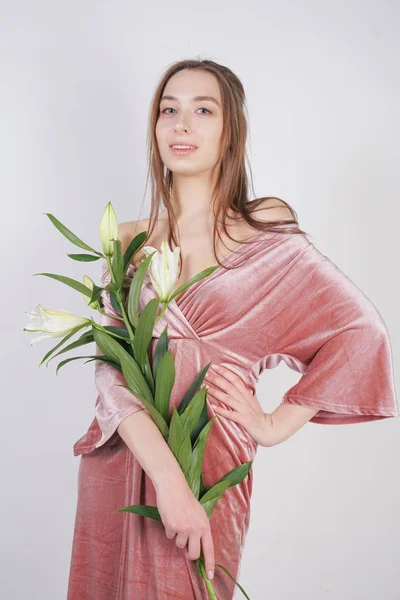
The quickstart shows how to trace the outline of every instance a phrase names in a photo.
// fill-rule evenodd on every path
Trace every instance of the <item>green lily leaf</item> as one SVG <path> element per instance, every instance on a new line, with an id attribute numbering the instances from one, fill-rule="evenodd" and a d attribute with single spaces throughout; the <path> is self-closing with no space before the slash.
<path id="1" fill-rule="evenodd" d="M 229 480 L 231 486 L 237 485 L 239 483 L 246 477 L 251 468 L 253 461 L 249 461 L 241 464 L 237 467 L 236 467 L 224 475 L 221 479 L 219 483 L 226 480 Z"/>
<path id="2" fill-rule="evenodd" d="M 207 490 L 206 486 L 204 484 L 203 478 L 201 473 L 200 482 L 200 489 L 198 497 L 199 499 Z"/>
<path id="3" fill-rule="evenodd" d="M 222 494 L 217 494 L 211 499 L 203 503 L 202 504 L 205 511 L 208 517 L 210 518 L 213 511 L 218 501 L 222 498 Z"/>
<path id="4" fill-rule="evenodd" d="M 119 302 L 117 297 L 116 292 L 111 290 L 110 292 L 109 290 L 109 296 L 112 307 L 117 314 L 118 315 L 122 317 L 123 313 L 120 302 Z M 126 292 L 126 288 L 122 290 L 122 296 L 125 303 L 124 306 L 126 310 L 126 298 L 124 295 Z"/>
<path id="5" fill-rule="evenodd" d="M 123 316 L 123 314 L 121 306 L 114 291 L 110 291 L 110 296 L 109 294 L 110 302 L 111 304 L 113 309 L 117 314 L 119 316 Z"/>
<path id="6" fill-rule="evenodd" d="M 93 334 L 91 330 L 85 332 L 76 340 L 67 346 L 66 346 L 50 358 L 45 366 L 48 366 L 49 362 L 61 354 L 87 344 L 93 342 Z M 80 328 L 75 328 L 74 333 L 80 329 L 82 329 L 82 327 L 78 327 Z M 87 328 L 87 325 L 83 327 Z"/>
<path id="7" fill-rule="evenodd" d="M 209 419 L 208 414 L 207 403 L 205 403 L 202 410 L 200 417 L 192 432 L 191 437 L 192 445 L 194 445 L 199 435 L 202 430 L 206 425 L 207 424 Z M 206 393 L 206 398 L 207 396 L 207 391 Z"/>
<path id="8" fill-rule="evenodd" d="M 204 407 L 206 396 L 206 389 L 204 386 L 195 396 L 186 408 L 180 415 L 183 427 L 183 431 L 184 437 L 188 432 L 191 436 L 193 430 L 199 419 Z"/>
<path id="9" fill-rule="evenodd" d="M 142 516 L 151 518 L 158 521 L 162 522 L 162 520 L 157 507 L 153 506 L 145 505 L 131 505 L 133 506 L 128 506 L 124 508 L 115 510 L 114 512 L 129 512 L 137 514 Z"/>
<path id="10" fill-rule="evenodd" d="M 109 359 L 100 355 L 93 355 L 91 356 L 76 356 L 66 359 L 58 364 L 56 371 L 56 375 L 57 375 L 60 368 L 66 364 L 72 361 L 80 359 L 89 359 L 84 362 L 84 364 L 86 364 L 93 361 L 94 360 L 101 360 L 108 363 L 109 364 L 115 368 L 122 372 L 121 366 L 110 359 Z"/>
<path id="11" fill-rule="evenodd" d="M 201 431 L 193 447 L 191 463 L 189 468 L 187 480 L 189 486 L 196 498 L 199 499 L 202 480 L 202 466 L 205 446 L 210 429 L 216 417 L 214 417 L 208 421 Z"/>
<path id="12" fill-rule="evenodd" d="M 217 566 L 219 567 L 231 578 L 241 591 L 247 600 L 250 600 L 249 596 L 247 594 L 241 585 L 236 581 L 227 568 L 222 565 L 218 563 L 215 564 L 216 568 Z"/>
<path id="13" fill-rule="evenodd" d="M 102 258 L 100 257 L 102 256 L 96 256 L 89 254 L 67 254 L 68 257 L 79 262 L 93 262 L 97 261 Z"/>
<path id="14" fill-rule="evenodd" d="M 43 275 L 61 282 L 65 284 L 79 292 L 85 295 L 90 299 L 89 302 L 91 303 L 97 300 L 101 293 L 103 288 L 99 287 L 94 284 L 92 290 L 79 281 L 73 279 L 68 277 L 51 273 L 43 272 L 33 274 L 33 276 L 39 275 Z"/>
<path id="15" fill-rule="evenodd" d="M 153 404 L 153 397 L 145 379 L 140 368 L 135 361 L 126 351 L 125 354 L 121 356 L 120 364 L 121 364 L 123 374 L 130 389 L 137 395 L 140 400 Z"/>
<path id="16" fill-rule="evenodd" d="M 85 362 L 85 364 L 93 361 L 94 360 L 99 360 L 107 363 L 122 373 L 122 369 L 120 364 L 114 361 L 108 357 L 104 355 L 101 355 L 97 354 L 87 358 L 89 358 L 90 359 Z"/>
<path id="17" fill-rule="evenodd" d="M 155 252 L 153 252 L 146 257 L 137 268 L 131 284 L 128 297 L 127 308 L 128 317 L 133 326 L 136 327 L 138 322 L 139 301 L 144 278 L 146 273 L 147 268 L 152 257 Z"/>
<path id="18" fill-rule="evenodd" d="M 185 393 L 179 405 L 178 410 L 179 414 L 182 414 L 199 389 L 209 368 L 212 363 L 212 360 L 200 370 L 195 377 L 193 381 L 190 385 L 188 389 Z"/>
<path id="19" fill-rule="evenodd" d="M 94 322 L 92 326 L 92 330 L 93 338 L 95 342 L 104 353 L 115 361 L 121 363 L 121 358 L 125 355 L 130 357 L 120 343 L 113 338 L 113 332 L 109 330 L 109 326 L 103 326 Z M 118 326 L 116 329 L 119 330 Z"/>
<path id="20" fill-rule="evenodd" d="M 201 385 L 208 370 L 212 362 L 210 362 L 199 371 L 185 393 L 179 405 L 178 410 L 179 414 L 182 414 L 193 398 Z M 206 403 L 204 403 L 200 417 L 194 427 L 191 434 L 191 442 L 193 446 L 200 432 L 208 422 L 208 412 Z"/>
<path id="21" fill-rule="evenodd" d="M 39 364 L 39 366 L 45 362 L 48 357 L 59 348 L 70 338 L 81 329 L 81 327 L 77 327 L 73 329 L 64 337 L 64 338 L 46 353 L 42 359 Z"/>
<path id="22" fill-rule="evenodd" d="M 183 437 L 183 433 L 182 426 L 179 415 L 177 411 L 175 406 L 174 406 L 169 426 L 168 445 L 176 459 L 180 446 L 182 445 Z"/>
<path id="23" fill-rule="evenodd" d="M 190 436 L 188 432 L 186 435 L 182 432 L 183 440 L 178 450 L 176 458 L 185 476 L 187 481 L 192 460 L 192 446 L 190 440 Z"/>
<path id="24" fill-rule="evenodd" d="M 121 321 L 121 327 L 119 326 L 107 325 L 102 325 L 103 329 L 110 332 L 111 333 L 116 337 L 125 340 L 129 343 L 130 339 L 129 333 L 125 326 L 124 326 Z"/>
<path id="25" fill-rule="evenodd" d="M 104 354 L 108 356 L 115 361 L 120 363 L 123 374 L 131 391 L 143 402 L 146 400 L 152 404 L 153 400 L 151 392 L 143 375 L 140 368 L 130 354 L 123 348 L 121 344 L 114 340 L 109 334 L 104 332 L 96 325 L 92 326 L 94 340 Z"/>
<path id="26" fill-rule="evenodd" d="M 166 325 L 159 338 L 157 342 L 156 347 L 154 354 L 153 367 L 153 372 L 154 378 L 156 377 L 158 366 L 161 359 L 168 350 L 168 326 Z"/>
<path id="27" fill-rule="evenodd" d="M 170 297 L 170 301 L 178 295 L 196 282 L 208 276 L 214 272 L 220 265 L 219 264 L 209 267 L 208 267 L 183 284 L 178 288 L 173 293 Z"/>
<path id="28" fill-rule="evenodd" d="M 122 245 L 120 239 L 113 239 L 113 253 L 111 266 L 111 270 L 117 283 L 119 289 L 122 285 L 124 277 L 124 261 L 122 253 Z"/>
<path id="29" fill-rule="evenodd" d="M 55 227 L 73 244 L 83 249 L 94 253 L 102 257 L 103 254 L 95 250 L 84 242 L 74 234 L 66 227 L 55 217 L 50 213 L 42 213 L 46 214 Z"/>
<path id="30" fill-rule="evenodd" d="M 56 374 L 57 376 L 58 374 L 58 372 L 61 367 L 70 362 L 75 360 L 87 358 L 92 359 L 92 360 L 98 358 L 96 355 L 96 357 L 90 356 L 73 356 L 75 357 L 71 357 L 62 361 L 57 365 Z M 85 362 L 89 362 L 91 361 L 87 361 Z"/>
<path id="31" fill-rule="evenodd" d="M 147 230 L 136 235 L 131 241 L 128 247 L 125 252 L 124 257 L 124 274 L 132 261 L 133 256 L 135 255 L 138 249 L 144 242 L 147 236 Z"/>
<path id="32" fill-rule="evenodd" d="M 166 421 L 168 422 L 169 416 L 169 409 L 171 394 L 175 379 L 175 367 L 174 358 L 171 350 L 168 350 L 161 359 L 159 363 L 155 380 L 155 405 L 157 409 Z"/>
<path id="33" fill-rule="evenodd" d="M 145 356 L 144 371 L 144 375 L 150 389 L 153 397 L 154 397 L 155 389 L 155 382 L 151 366 L 151 364 L 149 356 L 149 352 L 146 352 Z"/>
<path id="34" fill-rule="evenodd" d="M 229 472 L 217 483 L 208 490 L 199 500 L 209 517 L 217 501 L 221 498 L 223 493 L 230 487 L 234 486 L 241 482 L 247 475 L 252 465 L 252 461 L 240 465 Z"/>
<path id="35" fill-rule="evenodd" d="M 148 351 L 149 344 L 151 340 L 157 311 L 159 303 L 158 298 L 153 298 L 144 307 L 137 324 L 133 346 L 135 359 L 141 368 L 144 369 L 146 358 Z"/>

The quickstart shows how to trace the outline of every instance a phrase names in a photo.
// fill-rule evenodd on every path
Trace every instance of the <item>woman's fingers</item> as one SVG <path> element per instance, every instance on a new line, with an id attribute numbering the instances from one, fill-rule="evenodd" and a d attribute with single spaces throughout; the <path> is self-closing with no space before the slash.
<path id="1" fill-rule="evenodd" d="M 202 550 L 203 550 L 205 568 L 207 577 L 212 580 L 214 574 L 215 564 L 214 549 L 214 545 L 210 528 L 206 533 L 204 533 L 201 539 Z"/>
<path id="2" fill-rule="evenodd" d="M 176 532 L 171 530 L 165 529 L 165 531 L 167 538 L 172 539 L 175 537 L 176 533 Z"/>
<path id="3" fill-rule="evenodd" d="M 187 555 L 189 559 L 193 560 L 197 560 L 200 556 L 200 543 L 201 537 L 200 535 L 192 534 L 189 538 L 188 544 Z"/>
<path id="4" fill-rule="evenodd" d="M 175 543 L 179 548 L 183 548 L 186 546 L 188 539 L 188 535 L 184 533 L 178 533 L 176 537 Z"/>
<path id="5" fill-rule="evenodd" d="M 216 380 L 222 383 L 223 380 L 225 380 L 225 384 L 231 389 L 236 388 L 240 389 L 243 391 L 248 388 L 242 378 L 235 372 L 228 368 L 213 364 L 210 369 L 207 373 L 207 377 L 210 373 L 215 375 Z"/>

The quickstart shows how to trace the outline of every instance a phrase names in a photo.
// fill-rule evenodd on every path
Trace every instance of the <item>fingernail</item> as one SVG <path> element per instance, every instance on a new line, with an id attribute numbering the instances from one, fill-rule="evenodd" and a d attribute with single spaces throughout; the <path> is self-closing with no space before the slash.
<path id="1" fill-rule="evenodd" d="M 213 571 L 208 571 L 207 575 L 208 579 L 213 579 L 213 575 L 214 575 Z"/>

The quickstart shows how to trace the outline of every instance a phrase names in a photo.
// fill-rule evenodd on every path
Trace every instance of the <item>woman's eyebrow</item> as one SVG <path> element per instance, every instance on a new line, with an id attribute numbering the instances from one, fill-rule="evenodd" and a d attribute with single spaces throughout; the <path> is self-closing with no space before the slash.
<path id="1" fill-rule="evenodd" d="M 216 99 L 214 97 L 205 95 L 199 95 L 201 96 L 197 96 L 192 99 L 193 102 L 202 101 L 208 100 L 215 103 L 219 108 L 221 106 L 220 105 Z M 178 98 L 174 96 L 170 95 L 165 95 L 161 98 L 160 102 L 164 100 L 173 100 L 178 101 Z"/>

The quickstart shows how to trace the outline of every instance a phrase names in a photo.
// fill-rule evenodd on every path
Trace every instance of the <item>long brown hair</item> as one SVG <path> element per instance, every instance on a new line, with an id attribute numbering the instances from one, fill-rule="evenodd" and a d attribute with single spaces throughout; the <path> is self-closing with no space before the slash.
<path id="1" fill-rule="evenodd" d="M 178 245 L 176 234 L 178 227 L 171 200 L 173 173 L 164 164 L 161 158 L 156 137 L 156 126 L 159 116 L 159 106 L 166 84 L 173 75 L 184 69 L 204 69 L 217 78 L 221 94 L 223 108 L 222 155 L 220 159 L 220 172 L 213 194 L 214 213 L 216 217 L 214 223 L 214 253 L 216 257 L 216 234 L 223 243 L 216 225 L 220 216 L 225 234 L 233 241 L 243 243 L 252 243 L 251 239 L 245 242 L 232 238 L 226 228 L 226 220 L 229 209 L 255 229 L 280 233 L 306 234 L 299 226 L 296 212 L 287 202 L 275 196 L 259 198 L 249 201 L 249 185 L 245 161 L 248 157 L 245 149 L 248 130 L 247 120 L 245 116 L 246 102 L 244 88 L 239 78 L 227 67 L 207 59 L 189 59 L 175 62 L 165 70 L 155 90 L 151 104 L 148 123 L 147 151 L 148 157 L 148 171 L 146 181 L 146 189 L 150 178 L 151 186 L 151 206 L 147 236 L 141 247 L 146 244 L 156 225 L 161 203 L 166 207 L 169 225 L 168 242 L 171 249 Z M 277 200 L 288 208 L 293 218 L 271 221 L 255 219 L 252 214 L 265 199 Z M 252 191 L 254 197 L 254 188 L 250 164 L 249 167 Z M 293 227 L 280 228 L 283 223 L 293 224 Z M 273 208 L 277 206 L 273 204 L 264 208 Z M 217 258 L 218 264 L 225 267 Z M 180 274 L 182 269 L 181 259 Z"/>

